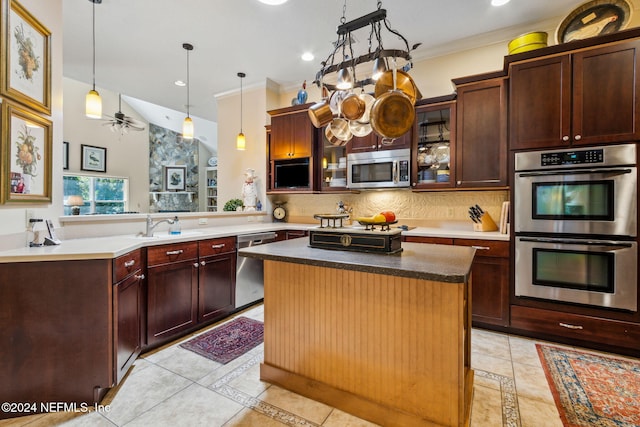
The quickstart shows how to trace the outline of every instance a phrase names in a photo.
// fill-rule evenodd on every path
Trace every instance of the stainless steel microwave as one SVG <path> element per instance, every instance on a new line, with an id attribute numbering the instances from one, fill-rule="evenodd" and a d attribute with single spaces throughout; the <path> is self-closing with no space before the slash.
<path id="1" fill-rule="evenodd" d="M 410 186 L 410 149 L 400 149 L 396 150 L 386 150 L 356 153 L 347 154 L 347 187 L 355 189 L 378 188 L 401 188 Z"/>

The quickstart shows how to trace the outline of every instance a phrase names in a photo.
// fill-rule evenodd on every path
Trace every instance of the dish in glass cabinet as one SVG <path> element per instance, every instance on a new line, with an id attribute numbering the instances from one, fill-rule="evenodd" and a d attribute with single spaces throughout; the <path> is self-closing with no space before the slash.
<path id="1" fill-rule="evenodd" d="M 216 158 L 218 157 L 212 157 L 208 159 L 208 165 L 212 167 L 218 166 L 217 165 L 218 159 Z"/>
<path id="2" fill-rule="evenodd" d="M 632 8 L 627 0 L 592 0 L 582 5 L 575 9 L 562 21 L 557 30 L 556 37 L 558 43 L 563 43 L 576 40 L 582 40 L 592 37 L 614 33 L 624 29 L 628 26 L 631 16 Z"/>

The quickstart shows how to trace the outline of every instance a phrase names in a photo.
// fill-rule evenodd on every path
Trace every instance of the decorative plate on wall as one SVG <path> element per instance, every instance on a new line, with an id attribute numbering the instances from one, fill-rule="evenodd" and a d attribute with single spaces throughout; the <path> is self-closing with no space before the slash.
<path id="1" fill-rule="evenodd" d="M 592 0 L 582 5 L 575 9 L 562 21 L 557 30 L 556 35 L 556 39 L 558 43 L 563 43 L 576 40 L 580 40 L 601 35 L 614 33 L 626 28 L 630 21 L 632 8 L 627 0 Z"/>

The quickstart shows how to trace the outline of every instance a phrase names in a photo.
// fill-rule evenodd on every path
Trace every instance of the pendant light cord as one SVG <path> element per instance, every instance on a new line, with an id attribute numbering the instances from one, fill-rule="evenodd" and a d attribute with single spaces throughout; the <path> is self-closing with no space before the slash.
<path id="1" fill-rule="evenodd" d="M 93 89 L 95 92 L 95 65 L 96 67 L 95 42 L 95 1 L 92 1 L 93 6 L 92 9 L 92 29 L 93 27 L 92 35 L 93 57 L 93 64 L 92 77 Z"/>
<path id="2" fill-rule="evenodd" d="M 187 48 L 187 117 L 190 117 L 190 80 L 189 61 L 189 50 L 191 50 Z"/>
<path id="3" fill-rule="evenodd" d="M 241 131 L 239 132 L 243 133 L 243 87 L 242 80 L 243 82 L 243 77 L 241 74 L 240 78 L 241 82 L 241 94 L 240 92 L 241 98 Z"/>

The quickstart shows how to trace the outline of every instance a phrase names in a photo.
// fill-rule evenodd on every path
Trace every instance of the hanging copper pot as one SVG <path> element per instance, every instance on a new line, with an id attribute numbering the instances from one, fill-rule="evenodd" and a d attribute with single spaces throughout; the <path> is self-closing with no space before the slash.
<path id="1" fill-rule="evenodd" d="M 409 97 L 403 91 L 397 90 L 384 93 L 377 97 L 372 107 L 370 116 L 372 129 L 380 136 L 391 139 L 398 138 L 408 132 L 413 126 L 415 115 L 415 111 L 414 106 Z"/>
<path id="2" fill-rule="evenodd" d="M 359 96 L 354 93 L 350 93 L 343 99 L 340 108 L 342 116 L 349 120 L 357 120 L 361 118 L 365 111 L 366 105 L 364 101 Z"/>
<path id="3" fill-rule="evenodd" d="M 374 102 L 375 102 L 375 98 L 371 94 L 364 92 L 358 95 L 364 102 L 365 104 L 365 110 L 363 114 L 357 121 L 361 123 L 370 123 L 370 114 L 371 108 Z"/>
<path id="4" fill-rule="evenodd" d="M 399 90 L 409 97 L 412 105 L 415 105 L 416 100 L 421 98 L 421 93 L 418 97 L 419 92 L 413 80 L 409 74 L 401 70 L 395 70 L 396 74 L 396 84 L 394 88 L 393 73 L 394 70 L 388 70 L 383 73 L 381 77 L 377 81 L 375 87 L 375 97 L 378 98 L 379 96 L 395 89 Z"/>
<path id="5" fill-rule="evenodd" d="M 326 99 L 325 99 L 309 107 L 308 114 L 312 123 L 316 128 L 320 128 L 330 123 L 333 118 L 333 114 L 329 105 Z"/>
<path id="6" fill-rule="evenodd" d="M 325 135 L 330 144 L 337 146 L 345 145 L 348 141 L 352 139 L 353 135 L 349 127 L 349 123 L 346 119 L 342 118 L 335 118 L 326 126 L 325 131 Z"/>
<path id="7" fill-rule="evenodd" d="M 349 121 L 349 126 L 353 136 L 358 137 L 364 137 L 368 135 L 372 132 L 372 128 L 370 123 L 363 123 L 357 120 Z"/>

